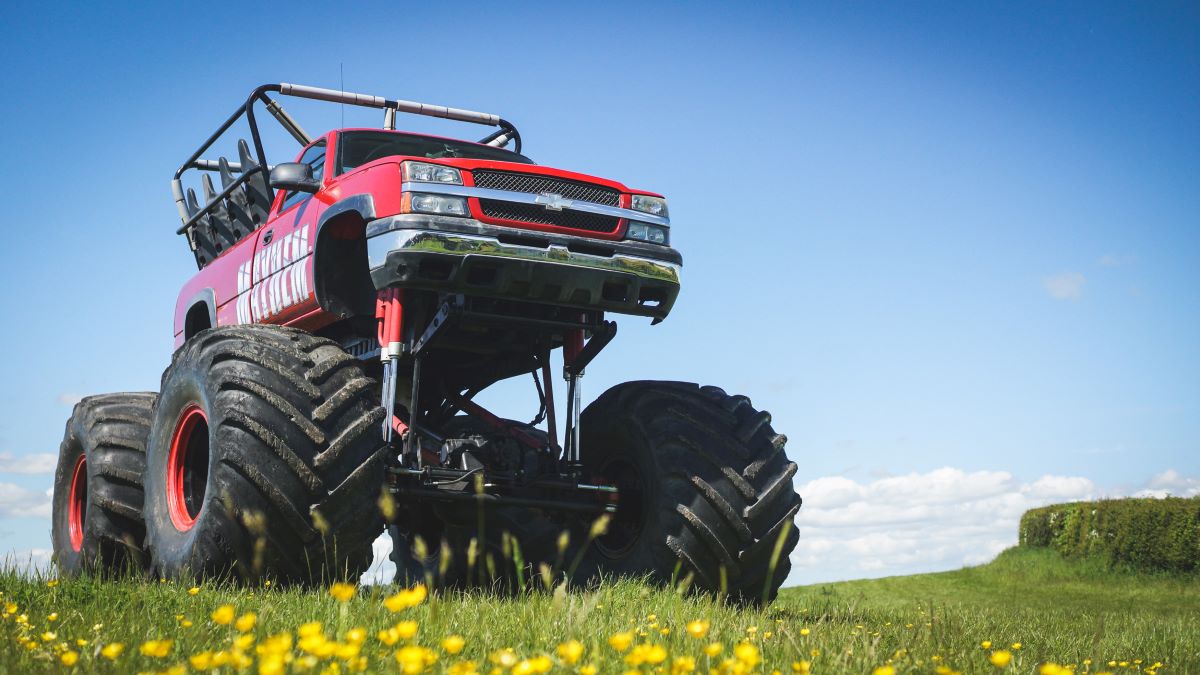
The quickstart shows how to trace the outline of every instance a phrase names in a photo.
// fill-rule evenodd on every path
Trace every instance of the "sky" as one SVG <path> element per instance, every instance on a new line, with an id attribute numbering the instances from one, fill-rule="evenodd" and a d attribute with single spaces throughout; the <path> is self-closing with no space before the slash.
<path id="1" fill-rule="evenodd" d="M 540 163 L 606 177 L 669 197 L 675 246 L 684 254 L 683 291 L 667 322 L 622 319 L 620 335 L 587 370 L 585 399 L 621 381 L 646 378 L 698 381 L 750 396 L 787 436 L 804 505 L 790 584 L 948 569 L 984 562 L 1016 542 L 1019 514 L 1037 504 L 1103 496 L 1200 494 L 1200 10 L 1196 3 L 840 3 L 504 4 L 504 9 L 455 3 L 343 3 L 98 5 L 48 3 L 0 6 L 0 117 L 12 161 L 0 164 L 6 199 L 0 211 L 0 355 L 0 555 L 44 565 L 49 549 L 49 487 L 64 423 L 80 395 L 156 388 L 171 355 L 174 296 L 194 271 L 168 188 L 173 171 L 258 83 L 294 82 L 495 112 L 519 125 L 528 155 Z M 310 132 L 379 120 L 334 106 L 289 106 Z M 532 417 L 532 394 L 524 383 L 499 387 L 484 399 L 500 413 Z M 474 138 L 478 128 L 415 118 L 407 129 Z"/>

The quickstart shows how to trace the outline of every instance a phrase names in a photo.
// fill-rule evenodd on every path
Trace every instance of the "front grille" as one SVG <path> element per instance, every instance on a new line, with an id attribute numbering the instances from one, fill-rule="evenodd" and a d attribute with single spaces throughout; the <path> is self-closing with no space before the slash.
<path id="1" fill-rule="evenodd" d="M 590 202 L 614 207 L 619 206 L 620 191 L 593 184 L 537 175 L 519 173 L 484 170 L 473 171 L 475 185 L 479 187 L 536 194 L 547 193 L 557 194 L 570 199 Z"/>
<path id="2" fill-rule="evenodd" d="M 538 205 L 531 205 L 495 200 L 479 199 L 484 216 L 491 218 L 555 226 L 601 233 L 613 233 L 619 225 L 619 218 L 573 210 L 552 211 Z"/>

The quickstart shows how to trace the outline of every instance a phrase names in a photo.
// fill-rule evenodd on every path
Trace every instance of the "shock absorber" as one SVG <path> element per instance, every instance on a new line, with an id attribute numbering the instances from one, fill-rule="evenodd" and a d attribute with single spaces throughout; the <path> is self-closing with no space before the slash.
<path id="1" fill-rule="evenodd" d="M 380 357 L 383 367 L 381 406 L 386 410 L 382 426 L 382 434 L 386 443 L 391 444 L 399 423 L 395 415 L 396 387 L 399 363 L 403 350 L 401 339 L 403 326 L 402 289 L 391 288 L 378 292 L 376 305 L 377 335 L 380 346 Z"/>
<path id="2" fill-rule="evenodd" d="M 580 462 L 580 431 L 581 401 L 582 397 L 580 380 L 583 374 L 582 368 L 577 369 L 572 367 L 583 349 L 584 339 L 584 329 L 575 329 L 567 332 L 564 338 L 564 379 L 568 382 L 567 403 L 567 427 L 565 431 L 566 458 L 568 462 L 575 463 Z"/>

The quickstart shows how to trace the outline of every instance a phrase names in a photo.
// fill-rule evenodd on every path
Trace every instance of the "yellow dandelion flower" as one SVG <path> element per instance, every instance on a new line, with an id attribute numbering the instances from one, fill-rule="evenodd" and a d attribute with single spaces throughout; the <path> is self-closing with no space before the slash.
<path id="1" fill-rule="evenodd" d="M 703 639 L 707 634 L 710 628 L 711 623 L 707 620 L 694 620 L 686 624 L 686 630 L 689 635 L 696 639 Z"/>
<path id="2" fill-rule="evenodd" d="M 184 628 L 189 628 L 194 625 L 192 620 L 185 618 L 180 621 L 180 626 Z"/>
<path id="3" fill-rule="evenodd" d="M 322 635 L 323 631 L 322 623 L 315 621 L 311 621 L 300 625 L 297 632 L 301 638 Z"/>
<path id="4" fill-rule="evenodd" d="M 262 657 L 259 662 L 258 671 L 258 675 L 282 675 L 285 671 L 285 658 L 281 655 L 273 654 Z"/>
<path id="5" fill-rule="evenodd" d="M 441 646 L 443 650 L 452 655 L 455 655 L 461 652 L 465 646 L 465 639 L 461 636 L 456 634 L 448 636 L 441 641 Z"/>
<path id="6" fill-rule="evenodd" d="M 873 675 L 895 675 L 896 671 L 894 667 L 890 665 L 883 665 L 876 668 L 872 671 Z"/>
<path id="7" fill-rule="evenodd" d="M 402 648 L 395 653 L 395 658 L 402 672 L 406 674 L 420 673 L 437 660 L 437 655 L 427 648 L 411 645 Z"/>
<path id="8" fill-rule="evenodd" d="M 740 662 L 751 668 L 761 662 L 761 655 L 757 647 L 750 643 L 740 643 L 734 647 L 734 656 Z"/>
<path id="9" fill-rule="evenodd" d="M 329 595 L 339 602 L 348 602 L 355 596 L 357 589 L 354 584 L 338 582 L 331 585 L 329 589 Z"/>
<path id="10" fill-rule="evenodd" d="M 1040 666 L 1038 671 L 1039 675 L 1061 675 L 1064 673 L 1068 673 L 1071 671 L 1064 670 L 1058 663 L 1048 662 Z"/>
<path id="11" fill-rule="evenodd" d="M 187 590 L 189 595 L 195 596 L 195 595 L 199 594 L 201 588 L 197 587 L 192 587 Z"/>
<path id="12" fill-rule="evenodd" d="M 236 629 L 240 632 L 245 633 L 252 631 L 256 624 L 257 617 L 255 612 L 248 612 L 237 618 L 234 624 Z"/>
<path id="13" fill-rule="evenodd" d="M 583 655 L 585 648 L 583 644 L 577 640 L 570 640 L 559 644 L 556 651 L 561 661 L 568 665 L 573 665 L 577 663 Z"/>
<path id="14" fill-rule="evenodd" d="M 41 639 L 45 642 L 51 642 L 57 638 L 57 634 L 51 631 L 47 631 L 41 635 Z"/>
<path id="15" fill-rule="evenodd" d="M 419 627 L 417 621 L 408 620 L 397 623 L 394 627 L 401 639 L 410 639 L 415 635 Z"/>
<path id="16" fill-rule="evenodd" d="M 514 651 L 510 648 L 504 648 L 492 652 L 489 656 L 489 661 L 498 666 L 505 669 L 510 668 L 517 663 L 518 659 Z"/>
<path id="17" fill-rule="evenodd" d="M 46 582 L 46 586 L 50 588 L 54 588 L 55 587 L 59 584 L 59 580 L 57 579 L 51 579 Z"/>
<path id="18" fill-rule="evenodd" d="M 80 638 L 75 641 L 76 645 L 80 647 L 84 647 L 88 645 L 88 640 Z"/>
<path id="19" fill-rule="evenodd" d="M 811 632 L 809 628 L 801 628 L 799 632 L 800 636 L 808 636 Z"/>
<path id="20" fill-rule="evenodd" d="M 384 599 L 383 604 L 390 612 L 399 612 L 412 607 L 420 605 L 427 598 L 427 590 L 424 584 L 418 584 L 410 589 L 404 589 Z"/>
<path id="21" fill-rule="evenodd" d="M 614 649 L 619 652 L 623 652 L 628 649 L 632 642 L 634 637 L 631 632 L 623 632 L 614 634 L 608 638 L 608 644 Z"/>
<path id="22" fill-rule="evenodd" d="M 168 656 L 171 650 L 173 644 L 173 640 L 167 639 L 165 640 L 149 640 L 140 645 L 139 650 L 142 655 L 152 657 L 160 658 Z"/>
<path id="23" fill-rule="evenodd" d="M 123 652 L 125 648 L 124 644 L 117 642 L 116 642 L 105 645 L 100 652 L 101 656 L 109 660 L 115 661 Z"/>
<path id="24" fill-rule="evenodd" d="M 457 662 L 449 666 L 447 673 L 450 675 L 479 675 L 478 664 L 471 660 Z"/>
<path id="25" fill-rule="evenodd" d="M 1005 668 L 1012 662 L 1012 653 L 1006 650 L 998 650 L 989 655 L 989 660 L 992 665 L 998 668 Z"/>
<path id="26" fill-rule="evenodd" d="M 713 642 L 704 647 L 704 653 L 710 658 L 718 656 L 723 650 L 723 644 L 719 642 Z"/>
<path id="27" fill-rule="evenodd" d="M 791 668 L 793 672 L 802 675 L 808 675 L 811 671 L 811 664 L 809 661 L 801 660 L 792 663 Z"/>
<path id="28" fill-rule="evenodd" d="M 219 607 L 211 613 L 211 618 L 213 622 L 219 625 L 228 625 L 233 621 L 236 613 L 235 609 L 232 605 L 226 604 Z"/>
<path id="29" fill-rule="evenodd" d="M 199 670 L 207 670 L 212 668 L 212 651 L 203 651 L 198 653 L 193 653 L 193 655 L 187 658 L 187 662 L 192 664 L 192 668 Z"/>
<path id="30" fill-rule="evenodd" d="M 247 650 L 253 645 L 256 638 L 253 634 L 247 634 L 242 634 L 233 640 L 233 644 L 236 649 L 243 650 Z"/>
<path id="31" fill-rule="evenodd" d="M 390 647 L 396 644 L 400 639 L 399 632 L 393 627 L 392 627 L 377 632 L 377 639 L 385 645 Z"/>
<path id="32" fill-rule="evenodd" d="M 47 616 L 47 621 L 52 622 L 58 621 L 59 615 L 57 612 L 53 612 Z"/>
<path id="33" fill-rule="evenodd" d="M 671 662 L 671 675 L 685 675 L 685 673 L 691 673 L 696 671 L 696 659 L 690 656 L 677 656 Z"/>
<path id="34" fill-rule="evenodd" d="M 988 640 L 985 640 L 980 643 L 981 648 L 987 650 L 987 649 L 991 649 L 992 645 L 992 641 Z"/>
<path id="35" fill-rule="evenodd" d="M 593 664 L 588 664 L 581 667 L 579 671 L 581 675 L 596 675 L 598 672 L 598 668 Z"/>
<path id="36" fill-rule="evenodd" d="M 67 650 L 60 655 L 60 660 L 62 664 L 69 667 L 73 666 L 77 663 L 79 656 L 78 652 L 71 650 Z"/>

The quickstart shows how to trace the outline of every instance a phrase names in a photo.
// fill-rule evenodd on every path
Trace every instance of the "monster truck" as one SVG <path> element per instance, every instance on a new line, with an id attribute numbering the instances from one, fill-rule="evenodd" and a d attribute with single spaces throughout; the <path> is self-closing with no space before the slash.
<path id="1" fill-rule="evenodd" d="M 773 596 L 788 572 L 800 500 L 791 483 L 796 470 L 766 412 L 715 387 L 678 382 L 636 381 L 614 386 L 583 410 L 580 382 L 586 367 L 616 335 L 615 313 L 663 321 L 677 299 L 681 256 L 671 245 L 667 204 L 662 196 L 591 176 L 537 165 L 522 153 L 522 138 L 512 123 L 492 114 L 290 84 L 260 85 L 176 172 L 171 188 L 198 271 L 179 293 L 174 322 L 175 352 L 157 393 L 101 394 L 80 401 L 67 424 L 56 475 L 52 535 L 57 564 L 66 573 L 134 567 L 166 578 L 227 577 L 309 583 L 358 575 L 372 561 L 372 543 L 387 527 L 401 579 L 434 574 L 445 583 L 486 581 L 542 562 L 578 581 L 608 574 L 642 575 L 662 582 L 690 578 L 695 586 L 754 601 Z M 384 110 L 382 129 L 346 128 L 311 137 L 278 102 L 285 96 Z M 530 424 L 497 418 L 473 399 L 489 385 L 516 376 L 531 377 L 538 411 Z M 397 113 L 425 115 L 496 128 L 477 143 L 396 130 Z M 264 109 L 301 148 L 295 162 L 268 164 L 258 120 Z M 202 156 L 243 121 L 251 140 L 238 140 L 236 158 Z M 561 347 L 566 393 L 561 421 L 555 403 L 550 354 Z"/>

